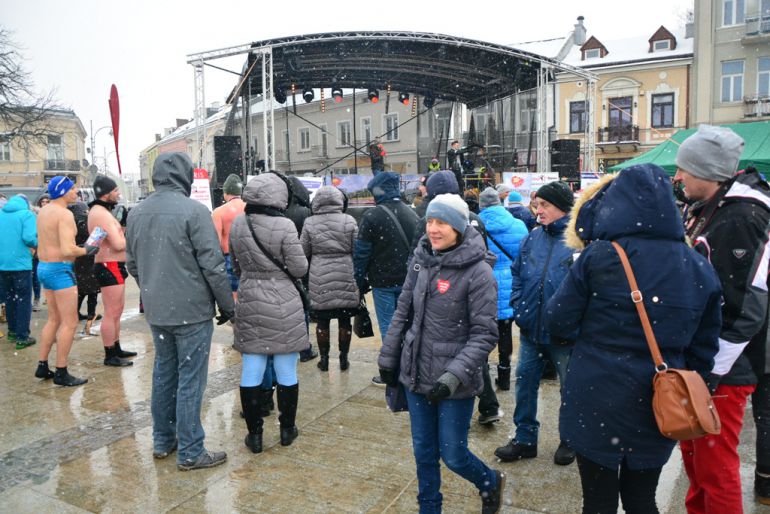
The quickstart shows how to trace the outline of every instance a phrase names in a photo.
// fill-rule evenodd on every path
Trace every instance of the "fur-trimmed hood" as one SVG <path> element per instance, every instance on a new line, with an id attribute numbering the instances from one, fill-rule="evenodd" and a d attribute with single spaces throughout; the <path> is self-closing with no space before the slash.
<path id="1" fill-rule="evenodd" d="M 668 174 L 659 166 L 651 164 L 643 164 L 626 168 L 616 175 L 605 176 L 601 181 L 586 190 L 577 201 L 571 213 L 570 220 L 564 242 L 571 248 L 581 250 L 590 242 L 596 240 L 610 241 L 623 237 L 633 236 L 651 239 L 684 240 L 684 230 L 680 214 L 675 205 L 671 183 Z"/>

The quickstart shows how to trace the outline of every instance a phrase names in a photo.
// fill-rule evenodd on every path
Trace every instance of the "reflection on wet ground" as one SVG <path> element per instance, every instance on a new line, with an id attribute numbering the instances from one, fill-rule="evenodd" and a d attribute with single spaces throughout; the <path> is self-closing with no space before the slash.
<path id="1" fill-rule="evenodd" d="M 340 373 L 333 344 L 328 374 L 319 372 L 314 361 L 300 364 L 299 438 L 291 447 L 280 447 L 276 414 L 266 419 L 263 454 L 253 455 L 242 445 L 246 429 L 240 413 L 238 390 L 241 356 L 231 348 L 232 330 L 229 326 L 216 328 L 210 356 L 208 384 L 202 414 L 208 449 L 227 451 L 228 463 L 215 469 L 183 473 L 177 471 L 174 458 L 153 461 L 150 398 L 153 350 L 147 325 L 137 310 L 137 289 L 130 283 L 121 337 L 121 346 L 140 352 L 131 368 L 107 368 L 102 365 L 103 353 L 99 336 L 78 336 L 71 354 L 70 372 L 90 379 L 87 385 L 72 389 L 60 388 L 32 377 L 37 360 L 37 347 L 18 351 L 4 339 L 0 339 L 0 386 L 4 393 L 0 398 L 0 512 L 415 512 L 417 488 L 407 415 L 390 413 L 384 403 L 384 390 L 371 384 L 380 339 L 353 340 L 350 371 Z M 557 445 L 558 383 L 544 382 L 540 397 L 541 439 L 538 458 L 512 464 L 497 463 L 492 451 L 507 441 L 512 431 L 513 392 L 498 392 L 505 419 L 490 429 L 472 421 L 469 444 L 472 450 L 491 465 L 508 473 L 504 512 L 572 513 L 580 511 L 580 486 L 576 466 L 558 467 L 551 460 Z M 684 513 L 683 498 L 688 484 L 676 451 L 662 475 L 657 497 L 662 513 Z M 442 490 L 446 512 L 478 512 L 481 502 L 473 487 L 444 469 Z M 754 427 L 749 414 L 742 437 L 741 453 L 745 511 L 762 512 L 753 499 Z M 38 336 L 46 315 L 45 308 L 33 318 L 33 336 Z"/>

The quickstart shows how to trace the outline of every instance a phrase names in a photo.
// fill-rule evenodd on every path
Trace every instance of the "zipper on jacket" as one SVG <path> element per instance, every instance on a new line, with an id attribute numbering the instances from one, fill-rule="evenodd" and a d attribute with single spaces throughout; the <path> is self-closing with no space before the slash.
<path id="1" fill-rule="evenodd" d="M 541 331 L 542 315 L 544 295 L 544 284 L 547 277 L 548 266 L 551 258 L 555 239 L 546 233 L 546 235 L 550 241 L 549 251 L 545 263 L 543 275 L 541 278 L 539 290 L 539 304 L 536 331 L 535 345 L 536 345 L 541 343 L 540 338 Z"/>

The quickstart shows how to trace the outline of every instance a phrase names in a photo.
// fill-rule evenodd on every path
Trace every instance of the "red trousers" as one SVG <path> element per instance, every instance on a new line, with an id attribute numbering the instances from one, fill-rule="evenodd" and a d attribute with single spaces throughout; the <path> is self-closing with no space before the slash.
<path id="1" fill-rule="evenodd" d="M 719 385 L 714 394 L 714 403 L 721 420 L 721 433 L 717 436 L 708 435 L 695 440 L 680 442 L 684 465 L 690 482 L 690 486 L 685 501 L 688 514 L 743 514 L 743 509 L 740 476 L 740 462 L 738 453 L 739 435 L 742 428 L 747 399 L 755 391 L 756 385 L 741 386 Z"/>

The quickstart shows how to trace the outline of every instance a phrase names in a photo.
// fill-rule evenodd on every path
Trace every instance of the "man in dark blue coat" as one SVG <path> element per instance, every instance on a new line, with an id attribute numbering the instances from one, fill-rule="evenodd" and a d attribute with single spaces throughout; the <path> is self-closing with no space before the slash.
<path id="1" fill-rule="evenodd" d="M 572 262 L 572 250 L 566 247 L 562 238 L 574 200 L 573 193 L 565 183 L 555 181 L 541 187 L 537 192 L 538 204 L 537 213 L 540 226 L 533 230 L 522 242 L 519 253 L 512 267 L 513 280 L 511 302 L 514 312 L 514 319 L 520 330 L 520 344 L 516 373 L 515 394 L 516 402 L 513 418 L 516 429 L 515 437 L 506 445 L 496 449 L 495 456 L 507 462 L 537 457 L 539 423 L 537 419 L 537 399 L 540 381 L 546 361 L 549 357 L 556 367 L 562 386 L 564 382 L 570 350 L 568 346 L 552 344 L 551 337 L 544 325 L 544 312 L 547 301 L 555 292 L 566 275 Z M 562 441 L 554 456 L 555 463 L 561 465 L 571 464 L 575 458 L 574 452 Z"/>

